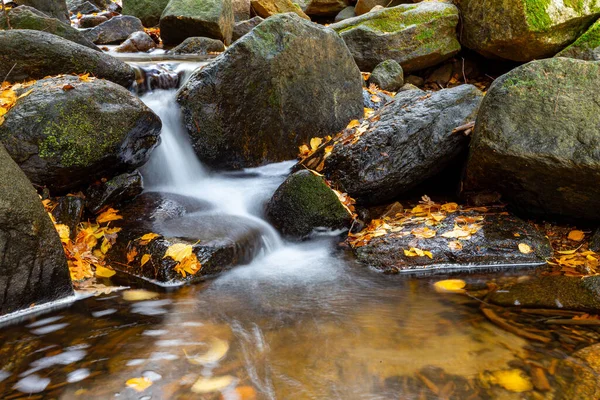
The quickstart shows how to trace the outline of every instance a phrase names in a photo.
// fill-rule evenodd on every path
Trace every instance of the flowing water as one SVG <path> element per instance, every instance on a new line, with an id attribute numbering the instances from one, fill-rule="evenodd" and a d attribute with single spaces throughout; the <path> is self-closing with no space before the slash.
<path id="1" fill-rule="evenodd" d="M 564 357 L 567 353 L 526 341 L 491 324 L 479 313 L 479 302 L 463 296 L 436 293 L 432 287 L 433 279 L 382 275 L 357 264 L 338 246 L 339 237 L 326 235 L 299 243 L 285 242 L 263 218 L 263 206 L 289 171 L 291 161 L 234 173 L 210 172 L 196 159 L 181 123 L 173 89 L 148 92 L 141 97 L 163 120 L 162 142 L 143 171 L 147 190 L 174 192 L 212 202 L 221 214 L 242 216 L 261 228 L 264 251 L 248 265 L 240 266 L 209 281 L 171 293 L 157 293 L 152 298 L 133 300 L 124 292 L 115 292 L 78 301 L 69 308 L 26 319 L 0 331 L 0 390 L 3 399 L 29 398 L 94 399 L 489 399 L 551 398 L 552 392 L 530 391 L 519 393 L 483 383 L 480 378 L 489 372 L 523 367 L 529 358 L 544 366 Z M 152 385 L 140 393 L 126 384 L 135 377 Z M 174 71 L 187 73 L 197 65 L 181 65 Z M 484 282 L 492 276 L 472 276 L 471 280 Z M 556 379 L 549 377 L 553 388 Z"/>

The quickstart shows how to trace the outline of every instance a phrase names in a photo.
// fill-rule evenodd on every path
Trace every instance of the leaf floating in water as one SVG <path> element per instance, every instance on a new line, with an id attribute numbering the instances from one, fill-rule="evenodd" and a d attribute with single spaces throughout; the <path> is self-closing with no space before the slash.
<path id="1" fill-rule="evenodd" d="M 579 230 L 573 230 L 569 232 L 568 237 L 569 240 L 580 242 L 581 241 L 585 238 L 585 233 Z"/>
<path id="2" fill-rule="evenodd" d="M 201 377 L 197 380 L 192 387 L 191 391 L 195 393 L 200 394 L 210 393 L 223 390 L 230 386 L 235 382 L 235 378 L 229 375 L 220 377 L 210 378 Z"/>
<path id="3" fill-rule="evenodd" d="M 208 364 L 216 362 L 222 359 L 227 353 L 229 349 L 229 343 L 223 340 L 217 338 L 213 338 L 210 342 L 210 349 L 205 353 L 200 355 L 190 356 L 186 355 L 189 362 L 193 364 L 200 365 Z"/>
<path id="4" fill-rule="evenodd" d="M 434 285 L 436 292 L 441 293 L 464 293 L 467 291 L 465 290 L 466 282 L 458 279 L 451 279 L 447 280 L 437 281 Z"/>
<path id="5" fill-rule="evenodd" d="M 495 384 L 504 388 L 510 391 L 519 393 L 533 390 L 533 384 L 527 375 L 521 369 L 513 369 L 509 370 L 502 370 L 491 372 L 492 373 L 487 372 L 481 377 L 483 381 L 491 384 Z"/>
<path id="6" fill-rule="evenodd" d="M 96 265 L 96 269 L 95 272 L 97 277 L 105 278 L 109 278 L 113 276 L 116 272 L 113 270 L 105 267 L 101 265 Z"/>
<path id="7" fill-rule="evenodd" d="M 135 290 L 128 290 L 123 292 L 123 298 L 127 301 L 137 301 L 153 299 L 158 297 L 160 295 L 157 293 L 141 289 Z"/>
<path id="8" fill-rule="evenodd" d="M 533 252 L 532 248 L 528 245 L 524 243 L 520 243 L 518 246 L 519 251 L 524 254 L 529 254 Z"/>
<path id="9" fill-rule="evenodd" d="M 149 379 L 145 377 L 140 377 L 138 378 L 133 378 L 126 381 L 127 386 L 132 388 L 138 392 L 142 392 L 152 385 L 153 382 Z"/>

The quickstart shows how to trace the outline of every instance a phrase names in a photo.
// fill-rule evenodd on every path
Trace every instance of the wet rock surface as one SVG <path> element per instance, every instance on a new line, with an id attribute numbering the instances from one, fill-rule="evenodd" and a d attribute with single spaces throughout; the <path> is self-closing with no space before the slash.
<path id="1" fill-rule="evenodd" d="M 5 116 L 5 121 L 0 127 L 0 139 L 16 162 L 36 185 L 45 186 L 58 193 L 71 190 L 102 177 L 108 178 L 140 166 L 146 162 L 152 149 L 157 145 L 161 126 L 160 119 L 137 98 L 120 86 L 104 80 L 80 81 L 78 77 L 67 76 L 60 78 L 50 78 L 39 81 L 31 86 L 32 92 L 21 100 Z M 67 85 L 73 89 L 65 90 Z"/>
<path id="2" fill-rule="evenodd" d="M 526 308 L 560 309 L 593 312 L 600 310 L 600 280 L 596 275 L 584 278 L 559 275 L 551 275 L 538 277 L 506 287 L 491 293 L 487 296 L 486 301 L 495 304 L 508 307 L 515 306 Z"/>
<path id="3" fill-rule="evenodd" d="M 407 73 L 435 65 L 451 57 L 461 49 L 456 36 L 456 27 L 458 23 L 458 10 L 451 4 L 432 2 L 423 2 L 415 5 L 405 5 L 374 11 L 330 25 L 344 39 L 361 71 L 372 71 L 376 65 L 388 59 L 392 59 L 398 62 Z"/>
<path id="4" fill-rule="evenodd" d="M 178 93 L 178 101 L 182 107 L 185 125 L 190 135 L 194 149 L 204 163 L 215 166 L 239 168 L 292 159 L 296 156 L 298 147 L 315 136 L 325 136 L 339 131 L 352 119 L 363 113 L 361 75 L 345 45 L 333 31 L 303 20 L 290 13 L 270 18 L 228 48 L 226 52 L 202 69 L 196 71 Z"/>
<path id="5" fill-rule="evenodd" d="M 319 228 L 334 230 L 346 229 L 350 227 L 352 220 L 350 215 L 339 201 L 337 196 L 326 184 L 323 178 L 307 170 L 294 173 L 278 188 L 269 202 L 266 209 L 267 217 L 274 226 L 285 235 L 300 238 L 306 237 Z"/>
<path id="6" fill-rule="evenodd" d="M 417 221 L 404 225 L 400 228 L 390 230 L 382 236 L 373 237 L 367 244 L 355 247 L 354 252 L 358 260 L 371 267 L 389 273 L 407 272 L 416 271 L 426 273 L 441 271 L 457 271 L 464 272 L 479 268 L 512 268 L 517 265 L 528 265 L 532 266 L 543 265 L 552 254 L 549 242 L 533 225 L 507 213 L 499 212 L 485 214 L 467 209 L 449 214 L 446 218 L 437 225 L 429 227 L 424 221 Z M 441 236 L 452 231 L 456 225 L 461 226 L 470 225 L 472 218 L 482 217 L 482 227 L 470 236 L 469 240 L 459 240 L 461 246 L 449 244 L 457 239 Z M 426 227 L 436 231 L 436 236 L 427 238 L 414 236 Z M 410 251 L 411 247 L 430 252 L 431 256 L 406 255 L 404 251 Z M 527 244 L 532 251 L 526 255 L 519 250 L 519 243 Z"/>
<path id="7" fill-rule="evenodd" d="M 0 274 L 0 315 L 28 308 L 33 304 L 41 304 L 59 299 L 73 294 L 67 263 L 58 234 L 42 205 L 38 195 L 27 178 L 4 149 L 0 146 L 0 247 L 1 251 Z"/>
<path id="8" fill-rule="evenodd" d="M 172 45 L 176 45 L 182 42 L 189 37 L 196 37 L 200 36 L 212 38 L 220 40 L 226 44 L 230 44 L 234 22 L 234 18 L 231 0 L 207 0 L 201 3 L 194 0 L 171 0 L 168 4 L 163 13 L 160 20 L 160 24 L 161 36 L 165 44 Z"/>
<path id="9" fill-rule="evenodd" d="M 412 90 L 398 93 L 393 100 L 380 110 L 377 119 L 361 137 L 353 144 L 336 143 L 331 154 L 325 161 L 324 173 L 328 178 L 361 204 L 380 204 L 392 199 L 443 170 L 464 153 L 468 145 L 469 138 L 451 133 L 454 128 L 474 120 L 483 96 L 477 88 L 471 85 L 462 85 L 457 87 L 429 93 L 419 90 Z"/>
<path id="10" fill-rule="evenodd" d="M 557 400 L 584 399 L 594 399 L 600 397 L 600 387 L 598 384 L 598 376 L 600 373 L 600 344 L 595 344 L 577 351 L 570 357 L 568 357 L 560 362 L 558 368 L 557 381 L 560 389 L 554 398 Z"/>
<path id="11" fill-rule="evenodd" d="M 119 207 L 124 203 L 133 199 L 142 193 L 143 189 L 143 178 L 139 171 L 119 175 L 105 182 L 101 182 L 97 184 L 90 186 L 86 192 L 86 206 L 93 214 L 97 213 L 105 206 Z"/>
<path id="12" fill-rule="evenodd" d="M 120 43 L 126 40 L 133 32 L 143 31 L 144 27 L 140 20 L 138 18 L 131 16 L 117 16 L 95 27 L 86 33 L 87 37 L 95 43 L 98 44 L 111 44 Z"/>
<path id="13" fill-rule="evenodd" d="M 115 221 L 115 225 L 122 228 L 116 243 L 107 254 L 107 259 L 117 271 L 161 284 L 175 285 L 202 280 L 205 276 L 215 274 L 251 260 L 263 247 L 260 227 L 256 222 L 242 217 L 225 215 L 211 212 L 212 206 L 200 200 L 179 195 L 165 193 L 149 192 L 143 194 L 120 211 L 124 220 Z M 170 258 L 165 258 L 166 249 L 175 243 L 192 244 L 194 253 L 203 266 L 196 274 L 184 277 L 173 269 L 175 262 Z M 161 235 L 144 245 L 139 239 L 144 235 L 151 232 Z M 144 254 L 148 254 L 152 257 L 142 267 L 141 260 Z"/>
<path id="14" fill-rule="evenodd" d="M 71 26 L 55 18 L 52 18 L 37 10 L 31 7 L 25 6 L 20 6 L 9 11 L 8 16 L 10 23 L 11 29 L 24 29 L 41 31 L 55 35 L 95 50 L 100 50 L 84 34 Z M 6 30 L 8 27 L 6 17 L 0 13 L 0 28 Z"/>
<path id="15" fill-rule="evenodd" d="M 101 52 L 93 50 L 55 35 L 39 31 L 29 30 L 9 30 L 0 32 L 0 74 L 9 81 L 20 81 L 43 78 L 52 75 L 77 73 L 82 74 L 89 73 L 96 77 L 106 79 L 126 87 L 130 86 L 136 77 L 132 68 L 123 62 Z"/>
<path id="16" fill-rule="evenodd" d="M 496 80 L 486 95 L 477 118 L 471 145 L 464 186 L 466 192 L 482 190 L 496 191 L 515 208 L 530 215 L 556 216 L 594 220 L 600 219 L 600 198 L 596 183 L 600 177 L 600 154 L 597 150 L 600 136 L 596 127 L 600 124 L 600 95 L 596 88 L 600 81 L 600 67 L 597 63 L 564 58 L 553 58 L 533 62 L 514 69 Z"/>
<path id="17" fill-rule="evenodd" d="M 85 201 L 83 197 L 76 195 L 71 195 L 58 198 L 55 207 L 52 211 L 52 214 L 58 224 L 63 224 L 69 227 L 70 238 L 73 239 L 77 232 L 77 228 L 82 219 L 84 209 Z"/>

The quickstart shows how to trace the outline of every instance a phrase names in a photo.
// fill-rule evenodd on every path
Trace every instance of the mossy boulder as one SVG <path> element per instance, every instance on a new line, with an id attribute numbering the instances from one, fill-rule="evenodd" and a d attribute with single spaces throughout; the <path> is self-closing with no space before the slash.
<path id="1" fill-rule="evenodd" d="M 134 16 L 140 19 L 144 26 L 151 27 L 158 25 L 163 12 L 170 0 L 123 0 L 123 7 L 122 14 Z"/>
<path id="2" fill-rule="evenodd" d="M 85 34 L 86 36 L 96 44 L 117 44 L 125 41 L 131 34 L 144 30 L 143 24 L 138 18 L 131 16 L 118 16 L 112 18 L 93 28 Z"/>
<path id="3" fill-rule="evenodd" d="M 395 60 L 386 60 L 376 66 L 369 77 L 369 83 L 374 84 L 383 90 L 395 92 L 404 85 L 404 76 L 402 68 Z"/>
<path id="4" fill-rule="evenodd" d="M 310 20 L 310 18 L 305 14 L 300 6 L 290 0 L 251 0 L 251 6 L 255 13 L 259 16 L 266 19 L 271 16 L 286 13 L 294 13 L 304 19 Z"/>
<path id="5" fill-rule="evenodd" d="M 417 89 L 398 93 L 392 102 L 383 107 L 369 129 L 354 143 L 336 143 L 329 157 L 325 159 L 323 173 L 341 189 L 362 204 L 381 204 L 391 200 L 428 179 L 444 171 L 456 162 L 465 158 L 469 140 L 463 135 L 456 135 L 451 132 L 454 128 L 474 120 L 484 95 L 474 85 L 462 85 L 457 87 L 429 93 Z M 463 166 L 458 162 L 458 170 Z"/>
<path id="6" fill-rule="evenodd" d="M 207 66 L 195 72 L 180 90 L 177 98 L 182 107 L 184 121 L 196 152 L 204 162 L 214 166 L 240 168 L 296 158 L 299 146 L 314 137 L 336 133 L 345 127 L 349 121 L 362 115 L 362 78 L 347 48 L 337 34 L 329 29 L 302 19 L 291 13 L 274 16 L 266 20 L 236 42 Z"/>
<path id="7" fill-rule="evenodd" d="M 8 16 L 12 29 L 20 29 L 35 30 L 50 33 L 95 50 L 100 51 L 83 33 L 63 22 L 55 18 L 50 17 L 39 11 L 31 7 L 25 6 L 20 6 L 9 11 Z M 0 13 L 0 29 L 8 29 L 8 25 L 5 16 Z"/>
<path id="8" fill-rule="evenodd" d="M 584 279 L 559 275 L 548 275 L 534 278 L 505 287 L 488 295 L 485 301 L 502 306 L 517 306 L 525 308 L 540 308 L 573 310 L 597 313 L 600 309 L 600 278 L 595 275 Z"/>
<path id="9" fill-rule="evenodd" d="M 285 235 L 298 238 L 303 238 L 311 234 L 317 229 L 324 229 L 333 230 L 346 229 L 350 227 L 352 219 L 349 213 L 340 202 L 337 196 L 320 175 L 319 177 L 306 169 L 293 174 L 280 185 L 269 202 L 266 209 L 267 218 L 275 227 Z"/>
<path id="10" fill-rule="evenodd" d="M 515 208 L 530 215 L 547 216 L 558 216 L 590 220 L 600 220 L 600 194 L 597 183 L 600 179 L 600 91 L 600 64 L 567 58 L 553 58 L 531 62 L 515 69 L 497 79 L 489 90 L 482 104 L 474 130 L 463 188 L 465 192 L 494 191 L 498 193 Z"/>
<path id="11" fill-rule="evenodd" d="M 89 73 L 95 77 L 107 79 L 123 86 L 128 87 L 135 81 L 135 71 L 127 64 L 111 56 L 70 41 L 49 33 L 32 30 L 14 30 L 0 31 L 0 76 L 11 82 L 35 79 L 39 79 L 52 75 L 76 73 L 80 74 Z"/>
<path id="12" fill-rule="evenodd" d="M 435 65 L 455 55 L 461 49 L 456 34 L 456 28 L 459 20 L 458 9 L 451 4 L 435 2 L 424 2 L 413 5 L 403 5 L 370 12 L 366 14 L 330 25 L 330 27 L 340 34 L 350 50 L 361 71 L 372 71 L 375 66 L 388 59 L 396 60 L 406 72 L 411 72 Z"/>
<path id="13" fill-rule="evenodd" d="M 161 37 L 164 43 L 168 45 L 176 45 L 182 42 L 189 37 L 196 37 L 200 36 L 212 38 L 220 40 L 226 44 L 230 44 L 231 40 L 234 22 L 234 17 L 232 5 L 232 0 L 205 0 L 201 1 L 193 0 L 170 0 L 161 17 L 160 22 Z"/>
<path id="14" fill-rule="evenodd" d="M 80 81 L 78 77 L 67 76 L 40 80 L 28 89 L 33 91 L 21 100 L 5 115 L 5 121 L 0 127 L 0 139 L 11 156 L 34 184 L 48 187 L 56 194 L 79 188 L 103 177 L 109 178 L 124 172 L 133 170 L 146 162 L 152 149 L 158 144 L 161 123 L 159 118 L 136 97 L 120 86 L 104 80 Z"/>
<path id="15" fill-rule="evenodd" d="M 203 37 L 191 37 L 186 39 L 179 45 L 175 47 L 168 52 L 170 54 L 194 54 L 205 55 L 210 53 L 221 52 L 225 51 L 225 46 L 220 40 Z"/>
<path id="16" fill-rule="evenodd" d="M 582 35 L 572 44 L 557 54 L 556 57 L 562 57 L 573 58 L 591 61 L 600 61 L 600 21 L 597 21 Z"/>
<path id="17" fill-rule="evenodd" d="M 73 294 L 67 263 L 60 240 L 52 222 L 43 207 L 37 193 L 25 175 L 11 158 L 4 148 L 0 145 L 0 315 L 28 308 L 34 304 L 41 304 L 59 299 Z"/>
<path id="18" fill-rule="evenodd" d="M 523 62 L 542 58 L 551 57 L 571 43 L 589 27 L 600 15 L 600 3 L 596 0 L 568 0 L 563 1 L 543 0 L 492 0 L 484 2 L 480 0 L 454 0 L 461 12 L 461 44 L 489 57 L 496 57 Z"/>
<path id="19" fill-rule="evenodd" d="M 28 6 L 36 9 L 40 11 L 50 17 L 55 18 L 63 22 L 68 23 L 70 22 L 69 18 L 69 14 L 65 0 L 14 0 L 14 2 L 20 6 Z"/>

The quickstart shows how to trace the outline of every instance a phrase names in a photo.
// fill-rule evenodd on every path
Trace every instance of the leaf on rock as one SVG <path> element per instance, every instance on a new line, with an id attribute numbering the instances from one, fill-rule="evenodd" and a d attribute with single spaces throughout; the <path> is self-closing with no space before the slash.
<path id="1" fill-rule="evenodd" d="M 140 245 L 146 245 L 156 238 L 161 236 L 161 235 L 154 233 L 150 232 L 152 233 L 148 233 L 140 237 L 139 242 Z"/>
<path id="2" fill-rule="evenodd" d="M 322 142 L 322 138 L 316 137 L 315 137 L 310 140 L 310 147 L 313 152 L 320 146 Z"/>
<path id="3" fill-rule="evenodd" d="M 528 245 L 524 243 L 519 243 L 518 248 L 520 252 L 524 254 L 529 254 L 533 252 L 532 248 Z"/>
<path id="4" fill-rule="evenodd" d="M 182 261 L 186 258 L 192 255 L 193 248 L 192 245 L 181 243 L 177 243 L 172 245 L 167 249 L 163 258 L 170 257 L 174 260 L 178 262 Z"/>
<path id="5" fill-rule="evenodd" d="M 109 278 L 113 276 L 116 272 L 113 270 L 105 267 L 101 265 L 96 265 L 96 269 L 95 273 L 97 277 L 105 278 Z"/>
<path id="6" fill-rule="evenodd" d="M 411 231 L 411 232 L 414 236 L 418 238 L 425 239 L 432 238 L 436 236 L 436 231 L 431 229 L 428 227 L 419 227 L 421 228 L 416 228 Z"/>
<path id="7" fill-rule="evenodd" d="M 433 257 L 432 253 L 429 251 L 422 250 L 418 248 L 412 247 L 408 250 L 402 250 L 404 251 L 404 255 L 410 257 L 418 257 L 416 256 L 422 257 L 426 256 L 432 259 Z"/>
<path id="8" fill-rule="evenodd" d="M 117 220 L 123 219 L 123 217 L 119 215 L 118 214 L 118 210 L 112 209 L 114 208 L 109 208 L 109 209 L 103 212 L 96 218 L 96 223 L 100 224 Z"/>
<path id="9" fill-rule="evenodd" d="M 195 275 L 201 268 L 201 264 L 198 260 L 195 254 L 191 254 L 185 258 L 180 262 L 174 266 L 174 270 L 185 278 L 188 275 Z"/>
<path id="10" fill-rule="evenodd" d="M 153 382 L 148 378 L 144 377 L 140 377 L 138 378 L 133 378 L 126 381 L 127 386 L 132 388 L 138 392 L 142 392 L 152 385 Z"/>
<path id="11" fill-rule="evenodd" d="M 573 230 L 569 232 L 568 237 L 569 240 L 580 242 L 581 241 L 585 238 L 585 233 L 579 230 Z"/>
<path id="12" fill-rule="evenodd" d="M 456 240 L 452 241 L 451 240 L 448 244 L 449 249 L 453 251 L 459 251 L 463 249 L 463 245 L 460 241 Z"/>
<path id="13" fill-rule="evenodd" d="M 141 258 L 140 264 L 142 267 L 151 259 L 151 255 L 149 254 L 144 254 Z"/>
<path id="14" fill-rule="evenodd" d="M 350 122 L 347 126 L 346 129 L 352 129 L 358 127 L 360 124 L 359 120 L 356 119 L 351 121 Z"/>
<path id="15" fill-rule="evenodd" d="M 62 224 L 56 224 L 55 227 L 59 235 L 61 242 L 66 243 L 70 242 L 70 230 L 69 226 Z"/>
<path id="16" fill-rule="evenodd" d="M 102 254 L 106 254 L 110 249 L 112 246 L 112 245 L 108 239 L 107 241 L 106 237 L 102 242 L 100 251 L 101 249 Z"/>
<path id="17" fill-rule="evenodd" d="M 135 260 L 135 258 L 138 254 L 137 248 L 134 246 L 126 253 L 127 263 L 129 264 Z"/>

